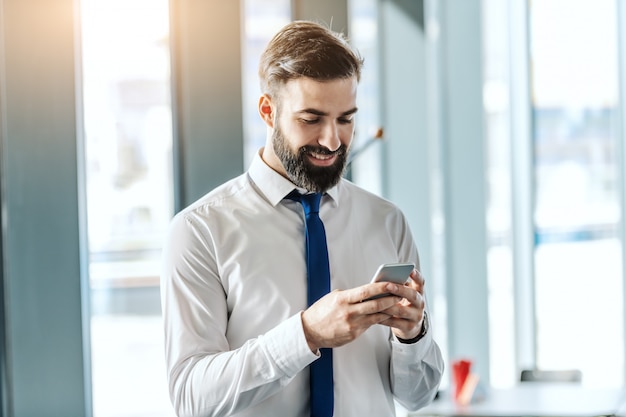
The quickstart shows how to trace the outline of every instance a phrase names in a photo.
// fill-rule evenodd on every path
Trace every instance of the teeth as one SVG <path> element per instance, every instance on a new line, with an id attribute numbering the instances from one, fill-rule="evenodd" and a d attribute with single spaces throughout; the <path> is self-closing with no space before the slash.
<path id="1" fill-rule="evenodd" d="M 322 160 L 326 160 L 331 159 L 333 155 L 320 154 L 314 153 L 310 153 L 310 155 L 316 159 Z"/>

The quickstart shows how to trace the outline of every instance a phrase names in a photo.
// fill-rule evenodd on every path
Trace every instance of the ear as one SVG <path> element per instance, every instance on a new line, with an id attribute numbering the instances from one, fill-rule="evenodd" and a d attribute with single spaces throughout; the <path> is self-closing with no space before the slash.
<path id="1" fill-rule="evenodd" d="M 269 128 L 274 128 L 274 119 L 277 113 L 275 107 L 274 103 L 272 101 L 271 97 L 264 93 L 259 99 L 258 106 L 258 110 L 260 115 L 262 119 Z"/>

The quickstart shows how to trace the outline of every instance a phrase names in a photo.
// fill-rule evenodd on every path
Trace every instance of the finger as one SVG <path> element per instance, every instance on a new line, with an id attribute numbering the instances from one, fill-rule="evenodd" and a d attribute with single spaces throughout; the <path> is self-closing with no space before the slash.
<path id="1" fill-rule="evenodd" d="M 369 301 L 373 297 L 379 297 L 382 295 L 388 295 L 389 291 L 385 288 L 390 284 L 386 282 L 380 282 L 368 284 L 348 290 L 343 291 L 343 296 L 345 297 L 345 301 L 350 304 L 358 304 L 365 301 Z"/>
<path id="2" fill-rule="evenodd" d="M 402 285 L 389 284 L 386 288 L 388 292 L 403 298 L 407 300 L 409 304 L 414 304 L 419 307 L 423 304 L 423 294 L 415 288 L 415 284 L 402 286 Z"/>
<path id="3" fill-rule="evenodd" d="M 374 299 L 366 300 L 361 302 L 354 305 L 360 314 L 367 315 L 384 312 L 391 308 L 403 300 L 400 296 L 390 295 Z"/>
<path id="4" fill-rule="evenodd" d="M 383 313 L 396 318 L 418 322 L 422 318 L 424 309 L 423 306 L 418 306 L 411 304 L 404 304 L 401 302 L 383 311 Z"/>
<path id="5" fill-rule="evenodd" d="M 410 276 L 410 280 L 408 282 L 409 286 L 410 286 L 416 289 L 421 294 L 423 294 L 425 284 L 425 280 L 421 272 L 416 269 L 414 269 Z"/>
<path id="6" fill-rule="evenodd" d="M 398 334 L 395 330 L 394 332 L 397 336 L 406 339 L 410 339 L 416 336 L 419 332 L 422 326 L 420 322 L 417 322 L 401 319 L 395 317 L 391 317 L 386 320 L 378 324 L 387 326 L 393 329 L 399 330 L 402 334 Z"/>
<path id="7" fill-rule="evenodd" d="M 414 306 L 403 306 L 399 304 L 383 312 L 389 314 L 389 318 L 380 323 L 404 331 L 411 331 L 418 327 L 421 327 L 421 324 L 425 315 L 423 308 L 418 308 Z"/>

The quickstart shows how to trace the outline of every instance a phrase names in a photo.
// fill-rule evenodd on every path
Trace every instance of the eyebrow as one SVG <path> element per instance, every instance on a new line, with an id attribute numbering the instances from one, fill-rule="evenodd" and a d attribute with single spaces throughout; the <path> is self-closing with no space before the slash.
<path id="1" fill-rule="evenodd" d="M 328 116 L 328 113 L 312 108 L 307 108 L 301 110 L 295 113 L 302 114 L 306 113 L 318 116 Z M 341 113 L 340 117 L 343 117 L 351 115 L 357 112 L 359 108 L 355 107 L 351 109 L 342 113 Z"/>

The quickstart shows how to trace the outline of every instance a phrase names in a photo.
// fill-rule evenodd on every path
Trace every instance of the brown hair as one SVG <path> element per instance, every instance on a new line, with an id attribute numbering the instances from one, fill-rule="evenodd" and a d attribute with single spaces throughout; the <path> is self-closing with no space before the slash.
<path id="1" fill-rule="evenodd" d="M 307 21 L 295 21 L 284 26 L 270 41 L 260 58 L 259 75 L 261 91 L 271 96 L 275 94 L 278 88 L 290 80 L 302 77 L 307 77 L 319 81 L 327 81 L 355 76 L 359 80 L 363 60 L 356 50 L 351 47 L 344 36 L 316 23 Z"/>

